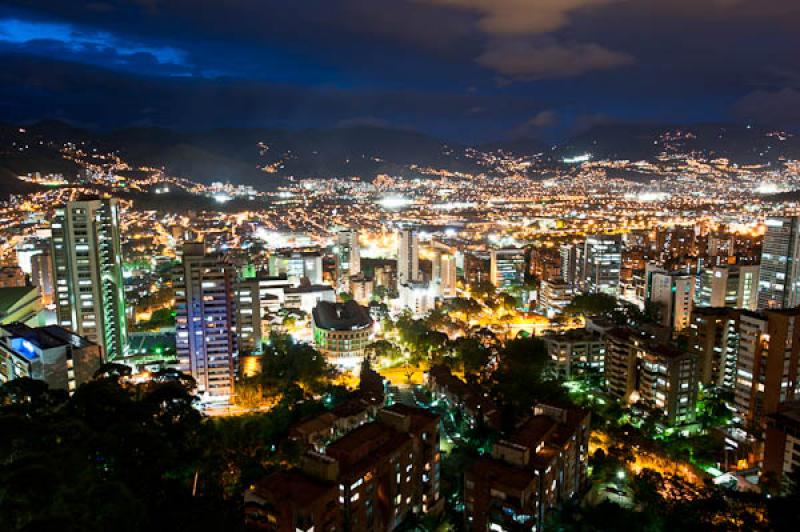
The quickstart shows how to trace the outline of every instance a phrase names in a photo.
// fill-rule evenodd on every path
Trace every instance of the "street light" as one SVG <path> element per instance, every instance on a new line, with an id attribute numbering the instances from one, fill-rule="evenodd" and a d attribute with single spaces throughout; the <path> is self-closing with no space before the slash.
<path id="1" fill-rule="evenodd" d="M 617 473 L 617 477 L 620 481 L 625 479 L 625 472 L 623 469 L 619 469 Z"/>

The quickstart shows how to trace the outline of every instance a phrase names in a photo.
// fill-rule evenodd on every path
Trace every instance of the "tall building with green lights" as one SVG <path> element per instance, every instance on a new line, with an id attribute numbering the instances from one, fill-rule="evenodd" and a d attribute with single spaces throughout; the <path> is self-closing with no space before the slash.
<path id="1" fill-rule="evenodd" d="M 68 202 L 57 210 L 52 225 L 52 247 L 58 324 L 102 346 L 107 360 L 122 359 L 127 349 L 127 334 L 119 223 L 119 206 L 117 198 L 106 198 Z"/>

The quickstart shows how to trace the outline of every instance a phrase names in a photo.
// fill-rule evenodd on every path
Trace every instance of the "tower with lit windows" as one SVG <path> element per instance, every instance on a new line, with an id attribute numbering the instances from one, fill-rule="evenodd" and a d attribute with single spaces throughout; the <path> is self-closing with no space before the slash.
<path id="1" fill-rule="evenodd" d="M 68 202 L 57 210 L 52 225 L 52 245 L 53 267 L 58 324 L 102 346 L 108 360 L 123 358 L 127 348 L 127 333 L 119 224 L 119 204 L 116 198 L 104 198 Z"/>

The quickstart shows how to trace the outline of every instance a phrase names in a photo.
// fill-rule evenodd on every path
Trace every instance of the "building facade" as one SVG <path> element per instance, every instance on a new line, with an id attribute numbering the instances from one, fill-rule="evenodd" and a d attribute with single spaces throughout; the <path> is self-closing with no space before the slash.
<path id="1" fill-rule="evenodd" d="M 69 202 L 57 209 L 52 225 L 52 252 L 56 293 L 57 323 L 101 346 L 109 360 L 120 359 L 125 356 L 127 345 L 127 331 L 119 227 L 119 203 L 115 198 Z"/>
<path id="2" fill-rule="evenodd" d="M 30 327 L 20 323 L 0 326 L 0 384 L 15 379 L 25 377 L 45 381 L 51 389 L 67 390 L 72 395 L 81 384 L 89 381 L 104 362 L 103 352 L 100 346 L 60 326 Z"/>
<path id="3" fill-rule="evenodd" d="M 373 322 L 366 308 L 351 300 L 344 303 L 336 303 L 321 301 L 312 312 L 313 333 L 315 345 L 319 351 L 325 355 L 330 364 L 353 369 L 358 367 L 362 362 L 366 346 L 371 342 Z"/>
<path id="4" fill-rule="evenodd" d="M 800 305 L 800 217 L 773 217 L 766 220 L 767 231 L 763 239 L 759 278 L 758 309 L 792 308 Z"/>
<path id="5" fill-rule="evenodd" d="M 398 285 L 420 281 L 419 258 L 419 244 L 417 231 L 413 228 L 401 228 L 398 234 L 398 244 L 397 281 Z"/>
<path id="6" fill-rule="evenodd" d="M 579 286 L 586 293 L 602 293 L 614 296 L 618 295 L 620 284 L 620 278 L 622 263 L 622 238 L 618 235 L 594 235 L 586 238 L 580 263 L 579 274 Z"/>
<path id="7" fill-rule="evenodd" d="M 522 286 L 524 282 L 526 269 L 528 262 L 528 255 L 526 248 L 503 248 L 490 250 L 490 276 L 493 283 L 499 289 Z"/>
<path id="8" fill-rule="evenodd" d="M 210 400 L 228 400 L 233 393 L 235 361 L 238 353 L 236 334 L 235 268 L 221 256 L 206 254 L 202 243 L 185 243 L 183 247 L 182 262 L 173 269 L 173 285 L 175 290 L 176 318 L 176 347 L 180 370 L 191 375 L 196 380 L 198 392 Z"/>

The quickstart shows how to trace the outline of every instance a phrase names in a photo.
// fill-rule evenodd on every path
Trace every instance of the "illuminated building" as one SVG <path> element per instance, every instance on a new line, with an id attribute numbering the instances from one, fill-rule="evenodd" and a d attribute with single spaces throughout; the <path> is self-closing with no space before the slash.
<path id="1" fill-rule="evenodd" d="M 358 275 L 361 271 L 360 252 L 358 232 L 352 229 L 341 231 L 337 233 L 337 263 L 340 279 Z"/>
<path id="2" fill-rule="evenodd" d="M 618 296 L 622 259 L 622 243 L 619 235 L 594 235 L 586 238 L 579 266 L 579 286 L 586 293 L 602 293 L 614 296 Z"/>
<path id="3" fill-rule="evenodd" d="M 604 335 L 606 343 L 606 354 L 604 364 L 604 371 L 605 387 L 610 395 L 626 402 L 631 394 L 636 388 L 636 346 L 644 340 L 632 330 L 623 328 L 608 330 Z"/>
<path id="4" fill-rule="evenodd" d="M 103 363 L 103 354 L 100 346 L 59 326 L 31 327 L 18 323 L 0 326 L 0 384 L 15 379 L 25 377 L 45 381 L 51 389 L 65 390 L 72 394 L 82 384 L 92 379 L 95 372 Z"/>
<path id="5" fill-rule="evenodd" d="M 464 278 L 468 284 L 476 284 L 484 282 L 494 282 L 491 276 L 491 262 L 490 253 L 483 251 L 469 251 L 464 253 L 463 258 L 463 262 Z"/>
<path id="6" fill-rule="evenodd" d="M 269 259 L 269 271 L 272 276 L 286 276 L 290 282 L 296 286 L 300 284 L 304 278 L 313 285 L 321 284 L 323 267 L 322 264 L 322 254 L 317 250 L 285 250 L 272 254 Z"/>
<path id="7" fill-rule="evenodd" d="M 262 321 L 267 315 L 265 306 L 262 302 L 259 279 L 246 279 L 237 281 L 234 285 L 234 291 L 236 299 L 237 322 L 237 343 L 240 354 L 249 353 L 257 353 L 262 351 Z"/>
<path id="8" fill-rule="evenodd" d="M 659 343 L 634 331 L 625 329 L 615 329 L 606 335 L 606 354 L 604 370 L 607 389 L 610 395 L 628 403 L 639 403 L 656 411 L 663 415 L 668 425 L 686 425 L 694 422 L 698 385 L 698 366 L 696 353 L 681 350 L 671 345 Z"/>
<path id="9" fill-rule="evenodd" d="M 689 325 L 693 304 L 695 288 L 695 276 L 676 272 L 671 273 L 651 272 L 648 279 L 647 302 L 658 306 L 661 324 L 673 331 L 680 332 Z"/>
<path id="10" fill-rule="evenodd" d="M 569 284 L 559 279 L 549 279 L 541 282 L 539 294 L 539 305 L 550 319 L 557 315 L 562 313 L 572 300 L 574 295 L 573 290 Z"/>
<path id="11" fill-rule="evenodd" d="M 244 494 L 246 524 L 251 527 L 275 531 L 352 530 L 395 530 L 411 515 L 438 514 L 444 507 L 439 492 L 440 474 L 439 417 L 424 410 L 396 404 L 378 411 L 376 421 L 360 425 L 327 446 L 322 453 L 309 450 L 301 459 L 299 468 L 284 472 L 275 472 L 253 484 Z"/>
<path id="12" fill-rule="evenodd" d="M 747 266 L 720 266 L 706 269 L 701 272 L 699 290 L 696 294 L 696 305 L 706 307 L 721 307 L 742 308 L 750 310 L 756 310 L 758 303 L 758 290 L 759 266 L 755 265 Z"/>
<path id="13" fill-rule="evenodd" d="M 672 227 L 657 228 L 655 242 L 657 256 L 663 260 L 671 258 L 677 258 L 696 255 L 696 233 L 694 226 L 676 226 Z"/>
<path id="14" fill-rule="evenodd" d="M 415 282 L 420 280 L 419 262 L 419 249 L 418 236 L 416 230 L 412 228 L 403 228 L 399 230 L 398 247 L 397 278 L 398 285 Z"/>
<path id="15" fill-rule="evenodd" d="M 102 346 L 108 360 L 120 359 L 125 356 L 127 345 L 127 333 L 119 226 L 119 203 L 115 198 L 69 202 L 57 210 L 52 226 L 52 252 L 56 293 L 57 323 Z"/>
<path id="16" fill-rule="evenodd" d="M 371 342 L 373 322 L 367 310 L 356 302 L 352 300 L 343 303 L 335 303 L 321 300 L 312 311 L 313 332 L 315 345 L 320 352 L 324 354 L 329 363 L 348 368 L 356 368 L 362 362 L 366 346 Z"/>
<path id="17" fill-rule="evenodd" d="M 398 297 L 397 304 L 400 309 L 410 309 L 414 315 L 421 316 L 434 309 L 437 295 L 437 286 L 431 284 L 426 282 L 401 283 L 398 287 L 399 299 Z"/>
<path id="18" fill-rule="evenodd" d="M 490 251 L 490 278 L 495 286 L 501 289 L 517 286 L 521 286 L 524 282 L 525 272 L 527 265 L 527 251 L 523 248 L 504 248 Z"/>
<path id="19" fill-rule="evenodd" d="M 578 269 L 578 263 L 579 257 L 582 253 L 582 251 L 577 244 L 562 244 L 559 249 L 560 259 L 560 277 L 568 286 L 573 287 L 575 286 Z"/>
<path id="20" fill-rule="evenodd" d="M 361 274 L 350 277 L 349 279 L 350 293 L 354 300 L 363 304 L 367 304 L 372 296 L 374 285 L 374 280 Z"/>
<path id="21" fill-rule="evenodd" d="M 196 379 L 198 392 L 213 400 L 226 400 L 234 393 L 234 365 L 237 354 L 236 335 L 236 316 L 234 287 L 235 277 L 234 267 L 221 256 L 206 254 L 203 245 L 199 243 L 185 243 L 182 250 L 182 262 L 173 269 L 173 283 L 175 291 L 176 319 L 176 349 L 181 370 Z"/>
<path id="22" fill-rule="evenodd" d="M 559 333 L 548 334 L 542 337 L 547 347 L 550 360 L 551 371 L 561 379 L 568 380 L 578 377 L 585 377 L 594 375 L 599 376 L 603 374 L 606 354 L 606 344 L 599 333 L 582 329 L 574 329 Z"/>
<path id="23" fill-rule="evenodd" d="M 698 363 L 699 382 L 706 386 L 714 386 L 732 390 L 735 382 L 736 367 L 739 345 L 739 318 L 741 311 L 729 308 L 713 307 L 696 307 L 692 313 L 692 322 L 687 330 L 689 349 L 697 355 Z"/>
<path id="24" fill-rule="evenodd" d="M 590 413 L 578 408 L 565 408 L 541 404 L 534 407 L 534 415 L 517 428 L 511 436 L 493 444 L 491 454 L 478 457 L 464 473 L 465 524 L 469 530 L 541 530 L 549 513 L 561 503 L 577 495 L 587 484 Z"/>
<path id="25" fill-rule="evenodd" d="M 434 251 L 434 256 L 432 260 L 432 283 L 436 283 L 438 293 L 443 299 L 452 298 L 456 297 L 456 289 L 457 275 L 455 255 L 448 251 L 437 248 Z"/>
<path id="26" fill-rule="evenodd" d="M 800 308 L 780 310 L 767 310 L 760 313 L 746 311 L 742 311 L 740 318 L 740 331 L 739 348 L 737 357 L 734 404 L 737 416 L 750 427 L 764 428 L 765 416 L 777 412 L 780 403 L 795 400 L 798 381 L 798 363 L 800 363 Z"/>
<path id="27" fill-rule="evenodd" d="M 800 217 L 777 217 L 766 219 L 767 230 L 763 241 L 759 277 L 759 286 L 758 309 L 787 308 L 792 308 L 800 305 Z"/>
<path id="28" fill-rule="evenodd" d="M 763 466 L 761 472 L 761 482 L 778 487 L 780 491 L 784 491 L 788 483 L 788 475 L 800 469 L 800 403 L 795 401 L 780 405 L 778 412 L 768 416 L 765 438 Z"/>
<path id="29" fill-rule="evenodd" d="M 336 295 L 332 286 L 323 284 L 315 285 L 304 285 L 286 288 L 283 292 L 283 307 L 287 309 L 296 309 L 310 315 L 314 308 L 321 302 L 326 302 L 333 303 L 336 299 Z"/>
<path id="30" fill-rule="evenodd" d="M 50 250 L 48 249 L 36 254 L 31 257 L 31 283 L 39 288 L 43 305 L 48 306 L 53 305 L 55 301 L 54 295 L 55 293 L 54 287 L 53 266 Z"/>
<path id="31" fill-rule="evenodd" d="M 639 400 L 645 405 L 650 405 L 664 416 L 668 425 L 685 425 L 694 422 L 698 387 L 697 359 L 694 354 L 669 345 L 647 342 L 637 346 L 637 381 L 636 390 Z"/>
<path id="32" fill-rule="evenodd" d="M 453 375 L 449 367 L 442 365 L 432 365 L 426 375 L 426 383 L 431 392 L 433 400 L 444 401 L 448 409 L 457 409 L 468 421 L 470 427 L 475 428 L 480 423 L 499 431 L 502 425 L 502 415 L 494 401 L 489 398 L 481 385 L 473 382 L 468 383 Z"/>

